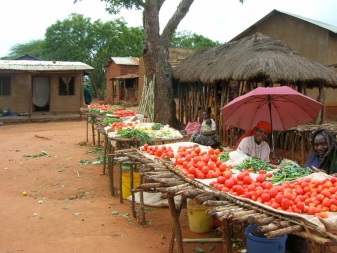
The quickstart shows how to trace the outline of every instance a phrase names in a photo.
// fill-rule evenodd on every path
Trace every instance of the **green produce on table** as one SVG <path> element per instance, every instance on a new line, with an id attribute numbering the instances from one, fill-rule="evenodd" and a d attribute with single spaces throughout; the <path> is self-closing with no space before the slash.
<path id="1" fill-rule="evenodd" d="M 90 107 L 89 112 L 100 113 L 100 109 L 98 108 L 91 108 Z"/>
<path id="2" fill-rule="evenodd" d="M 120 130 L 117 131 L 117 135 L 123 138 L 135 138 L 142 143 L 153 143 L 153 139 L 145 132 L 138 129 L 135 129 L 128 128 Z"/>
<path id="3" fill-rule="evenodd" d="M 160 123 L 154 123 L 153 127 L 152 125 L 152 130 L 159 130 L 165 126 Z"/>
<path id="4" fill-rule="evenodd" d="M 104 118 L 103 123 L 104 125 L 108 125 L 113 123 L 116 122 L 121 122 L 123 121 L 119 118 Z"/>
<path id="5" fill-rule="evenodd" d="M 234 166 L 234 168 L 239 170 L 243 170 L 251 168 L 253 168 L 255 173 L 261 170 L 267 171 L 271 171 L 272 169 L 270 167 L 268 163 L 263 162 L 257 158 L 247 157 L 243 162 L 239 164 Z"/>
<path id="6" fill-rule="evenodd" d="M 217 159 L 223 162 L 225 162 L 229 160 L 229 152 L 226 152 L 224 151 L 220 153 L 217 157 Z"/>
<path id="7" fill-rule="evenodd" d="M 297 179 L 311 174 L 312 172 L 311 170 L 307 168 L 303 168 L 292 165 L 292 167 L 288 167 L 288 166 L 282 168 L 278 171 L 274 173 L 272 178 L 268 179 L 271 183 L 276 184 L 281 183 L 285 181 L 292 181 Z"/>
<path id="8" fill-rule="evenodd" d="M 115 113 L 115 110 L 109 110 L 101 112 L 102 115 L 113 114 Z"/>

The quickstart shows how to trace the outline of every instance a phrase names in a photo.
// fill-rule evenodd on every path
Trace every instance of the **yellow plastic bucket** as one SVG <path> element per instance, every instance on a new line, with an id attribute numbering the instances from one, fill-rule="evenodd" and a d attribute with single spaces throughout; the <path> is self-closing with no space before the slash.
<path id="1" fill-rule="evenodd" d="M 199 233 L 206 233 L 212 230 L 213 226 L 213 218 L 206 213 L 207 207 L 201 204 L 199 204 L 194 200 L 190 200 L 187 204 L 188 218 L 189 224 L 189 228 L 192 232 Z"/>
<path id="2" fill-rule="evenodd" d="M 123 199 L 127 199 L 131 194 L 130 187 L 130 173 L 129 171 L 127 172 L 123 172 L 122 175 L 122 193 Z M 136 187 L 140 185 L 140 180 L 139 173 L 137 172 L 133 172 L 133 181 L 134 187 Z"/>

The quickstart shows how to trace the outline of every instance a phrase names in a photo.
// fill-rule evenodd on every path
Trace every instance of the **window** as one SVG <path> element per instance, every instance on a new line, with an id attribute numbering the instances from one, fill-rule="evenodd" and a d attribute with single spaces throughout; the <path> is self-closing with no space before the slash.
<path id="1" fill-rule="evenodd" d="M 75 78 L 73 77 L 60 77 L 59 80 L 59 95 L 61 96 L 74 95 L 74 88 Z"/>
<path id="2" fill-rule="evenodd" d="M 0 96 L 10 96 L 11 94 L 11 76 L 7 75 L 0 75 Z"/>

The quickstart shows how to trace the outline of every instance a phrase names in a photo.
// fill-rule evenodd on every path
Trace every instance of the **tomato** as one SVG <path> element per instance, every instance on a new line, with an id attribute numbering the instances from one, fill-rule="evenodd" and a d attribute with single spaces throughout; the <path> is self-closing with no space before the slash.
<path id="1" fill-rule="evenodd" d="M 215 163 L 213 161 L 209 161 L 207 164 L 207 166 L 208 166 L 210 170 L 214 170 L 216 167 Z"/>
<path id="2" fill-rule="evenodd" d="M 217 178 L 217 182 L 223 184 L 225 183 L 226 179 L 224 176 L 220 176 Z M 229 188 L 231 188 L 230 186 Z"/>
<path id="3" fill-rule="evenodd" d="M 186 175 L 188 176 L 186 177 L 193 179 L 195 178 L 195 175 L 191 173 L 190 173 Z"/>
<path id="4" fill-rule="evenodd" d="M 200 179 L 204 179 L 205 178 L 205 174 L 202 172 L 198 172 L 197 174 L 197 178 Z"/>
<path id="5" fill-rule="evenodd" d="M 216 181 L 212 181 L 208 184 L 212 187 L 214 187 L 214 184 L 218 182 Z"/>
<path id="6" fill-rule="evenodd" d="M 206 155 L 205 154 L 202 158 L 202 161 L 207 164 L 209 162 L 210 158 L 210 156 Z"/>
<path id="7" fill-rule="evenodd" d="M 214 155 L 215 153 L 214 154 L 214 149 L 213 148 L 209 148 L 208 152 L 206 152 L 210 155 Z"/>
<path id="8" fill-rule="evenodd" d="M 219 171 L 226 171 L 227 169 L 227 165 L 223 163 L 218 167 L 219 169 Z"/>
<path id="9" fill-rule="evenodd" d="M 234 187 L 234 183 L 233 179 L 227 179 L 224 184 L 227 188 L 232 189 L 230 188 Z"/>
<path id="10" fill-rule="evenodd" d="M 209 157 L 211 161 L 216 162 L 217 160 L 217 155 L 210 155 Z"/>
<path id="11" fill-rule="evenodd" d="M 261 199 L 262 203 L 269 202 L 271 199 L 270 195 L 268 193 L 264 193 L 261 195 Z"/>
<path id="12" fill-rule="evenodd" d="M 271 189 L 273 186 L 274 185 L 270 182 L 265 181 L 263 182 L 262 183 L 262 187 L 265 189 Z"/>
<path id="13" fill-rule="evenodd" d="M 273 198 L 277 196 L 278 192 L 277 188 L 275 187 L 273 187 L 269 189 L 269 195 Z"/>
<path id="14" fill-rule="evenodd" d="M 303 202 L 297 202 L 296 207 L 301 211 L 305 210 L 304 209 L 304 205 Z"/>
<path id="15" fill-rule="evenodd" d="M 283 194 L 279 193 L 278 193 L 275 198 L 275 202 L 279 204 L 281 204 L 281 202 L 284 198 Z"/>
<path id="16" fill-rule="evenodd" d="M 258 175 L 255 180 L 257 181 L 255 182 L 260 182 L 261 183 L 265 181 L 265 177 L 262 175 Z"/>
<path id="17" fill-rule="evenodd" d="M 230 179 L 232 176 L 232 175 L 231 171 L 225 171 L 224 170 L 223 175 L 226 179 Z"/>
<path id="18" fill-rule="evenodd" d="M 322 206 L 325 207 L 330 207 L 331 205 L 331 200 L 328 198 L 324 198 L 322 202 Z"/>
<path id="19" fill-rule="evenodd" d="M 281 201 L 281 207 L 283 210 L 287 210 L 289 207 L 289 200 L 287 198 L 283 198 Z"/>
<path id="20" fill-rule="evenodd" d="M 202 170 L 202 173 L 207 174 L 208 174 L 209 170 L 209 167 L 207 166 L 203 166 L 201 170 Z"/>
<path id="21" fill-rule="evenodd" d="M 250 172 L 254 172 L 254 168 L 248 168 L 247 171 Z"/>
<path id="22" fill-rule="evenodd" d="M 201 151 L 200 147 L 195 147 L 194 150 L 198 155 Z"/>
<path id="23" fill-rule="evenodd" d="M 245 176 L 243 180 L 244 184 L 249 185 L 253 182 L 253 179 L 249 176 Z"/>
<path id="24" fill-rule="evenodd" d="M 260 170 L 259 169 L 258 174 L 266 174 L 266 171 L 264 170 Z"/>
<path id="25" fill-rule="evenodd" d="M 214 154 L 217 155 L 219 155 L 221 152 L 221 150 L 217 148 L 217 149 L 214 150 Z"/>
<path id="26" fill-rule="evenodd" d="M 220 167 L 221 164 L 222 166 L 222 161 L 218 160 L 216 162 L 216 167 Z"/>

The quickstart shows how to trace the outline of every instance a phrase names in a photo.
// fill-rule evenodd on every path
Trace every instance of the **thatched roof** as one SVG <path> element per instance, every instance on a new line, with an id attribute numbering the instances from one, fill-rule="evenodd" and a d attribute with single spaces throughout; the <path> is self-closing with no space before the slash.
<path id="1" fill-rule="evenodd" d="M 297 55 L 288 45 L 284 43 L 261 34 L 254 34 L 256 35 L 246 37 L 240 40 L 227 43 L 221 46 L 217 47 L 201 49 L 173 69 L 173 77 L 181 82 L 192 82 L 212 83 L 223 80 L 234 80 L 269 81 L 272 83 L 296 83 L 298 82 L 307 83 L 313 86 L 323 83 L 327 86 L 337 88 L 337 74 L 328 68 L 317 62 Z"/>

